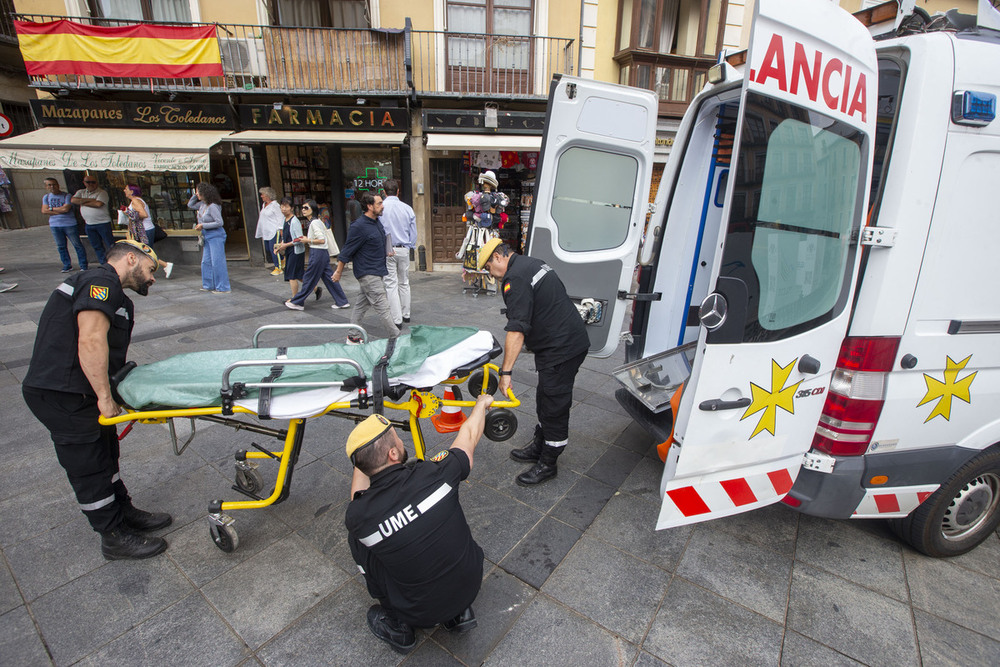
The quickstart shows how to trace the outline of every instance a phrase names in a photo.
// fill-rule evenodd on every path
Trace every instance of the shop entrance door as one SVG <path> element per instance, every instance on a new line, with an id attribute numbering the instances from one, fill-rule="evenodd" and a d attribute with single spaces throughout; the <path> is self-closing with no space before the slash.
<path id="1" fill-rule="evenodd" d="M 431 180 L 433 187 L 431 205 L 432 263 L 461 263 L 455 256 L 464 238 L 466 231 L 466 223 L 462 220 L 466 208 L 464 196 L 470 178 L 462 172 L 462 159 L 430 159 Z"/>

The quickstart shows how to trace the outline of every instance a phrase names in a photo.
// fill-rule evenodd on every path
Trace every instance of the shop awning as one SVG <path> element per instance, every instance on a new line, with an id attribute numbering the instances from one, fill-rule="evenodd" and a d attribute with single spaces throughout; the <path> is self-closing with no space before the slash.
<path id="1" fill-rule="evenodd" d="M 505 135 L 462 133 L 428 133 L 426 145 L 427 150 L 494 150 L 517 151 L 540 151 L 542 137 L 538 135 Z"/>
<path id="2" fill-rule="evenodd" d="M 0 141 L 0 167 L 7 169 L 59 170 L 63 169 L 84 170 L 209 172 L 209 149 L 227 135 L 228 131 L 48 127 Z"/>
<path id="3" fill-rule="evenodd" d="M 295 144 L 327 143 L 348 144 L 402 144 L 406 137 L 406 132 L 326 131 L 291 131 L 269 130 L 247 130 L 224 137 L 225 141 L 244 143 L 272 143 Z"/>

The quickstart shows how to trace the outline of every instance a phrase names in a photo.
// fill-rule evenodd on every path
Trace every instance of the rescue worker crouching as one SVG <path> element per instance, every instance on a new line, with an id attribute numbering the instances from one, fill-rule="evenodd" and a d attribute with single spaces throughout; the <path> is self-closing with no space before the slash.
<path id="1" fill-rule="evenodd" d="M 165 539 L 141 534 L 168 526 L 172 520 L 169 514 L 145 512 L 134 507 L 119 470 L 120 451 L 116 427 L 99 425 L 99 416 L 114 417 L 121 411 L 111 392 L 110 378 L 124 366 L 134 323 L 133 303 L 124 293 L 124 287 L 146 296 L 158 264 L 158 258 L 148 244 L 121 240 L 110 247 L 103 265 L 77 273 L 60 284 L 49 298 L 40 318 L 30 365 L 22 385 L 22 395 L 31 412 L 49 430 L 59 462 L 67 473 L 81 510 L 95 531 L 101 534 L 101 552 L 108 560 L 149 558 L 168 548 Z"/>
<path id="2" fill-rule="evenodd" d="M 526 447 L 510 451 L 510 457 L 516 461 L 535 464 L 515 478 L 520 486 L 533 486 L 557 476 L 557 459 L 563 453 L 568 442 L 569 418 L 575 378 L 589 350 L 590 342 L 584 323 L 556 273 L 539 259 L 515 254 L 500 238 L 493 238 L 483 245 L 478 254 L 477 265 L 478 270 L 486 269 L 497 281 L 506 306 L 507 320 L 504 353 L 498 391 L 505 396 L 510 387 L 513 368 L 522 349 L 526 347 L 533 353 L 538 377 L 536 392 L 536 415 L 538 420 L 532 440 Z"/>
<path id="3" fill-rule="evenodd" d="M 477 623 L 471 606 L 481 588 L 484 553 L 473 538 L 458 499 L 459 482 L 467 478 L 472 468 L 474 451 L 483 433 L 486 410 L 493 398 L 485 394 L 480 396 L 450 448 L 427 460 L 407 463 L 408 455 L 396 431 L 384 416 L 375 414 L 362 421 L 347 438 L 346 453 L 354 465 L 350 502 L 345 517 L 349 545 L 354 559 L 363 574 L 370 594 L 379 601 L 368 610 L 367 622 L 372 633 L 399 653 L 409 653 L 416 645 L 414 628 L 426 628 L 441 624 L 450 631 L 460 633 L 473 629 Z"/>

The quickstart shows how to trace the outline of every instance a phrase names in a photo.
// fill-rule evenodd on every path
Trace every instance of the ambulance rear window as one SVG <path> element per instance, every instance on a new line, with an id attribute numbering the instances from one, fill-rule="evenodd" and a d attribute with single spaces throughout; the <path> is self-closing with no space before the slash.
<path id="1" fill-rule="evenodd" d="M 850 126 L 789 103 L 749 94 L 740 146 L 735 191 L 745 193 L 743 208 L 732 207 L 729 218 L 721 275 L 740 278 L 747 286 L 749 299 L 744 341 L 779 340 L 812 328 L 838 314 L 846 302 L 856 245 L 851 236 L 860 221 L 859 209 L 862 199 L 861 176 L 865 171 L 862 133 Z"/>

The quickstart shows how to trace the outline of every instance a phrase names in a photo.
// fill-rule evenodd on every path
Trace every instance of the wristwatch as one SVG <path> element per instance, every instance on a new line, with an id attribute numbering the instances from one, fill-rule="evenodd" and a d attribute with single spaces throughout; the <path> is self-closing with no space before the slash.
<path id="1" fill-rule="evenodd" d="M 499 376 L 512 376 L 512 370 L 503 370 L 499 371 Z"/>

